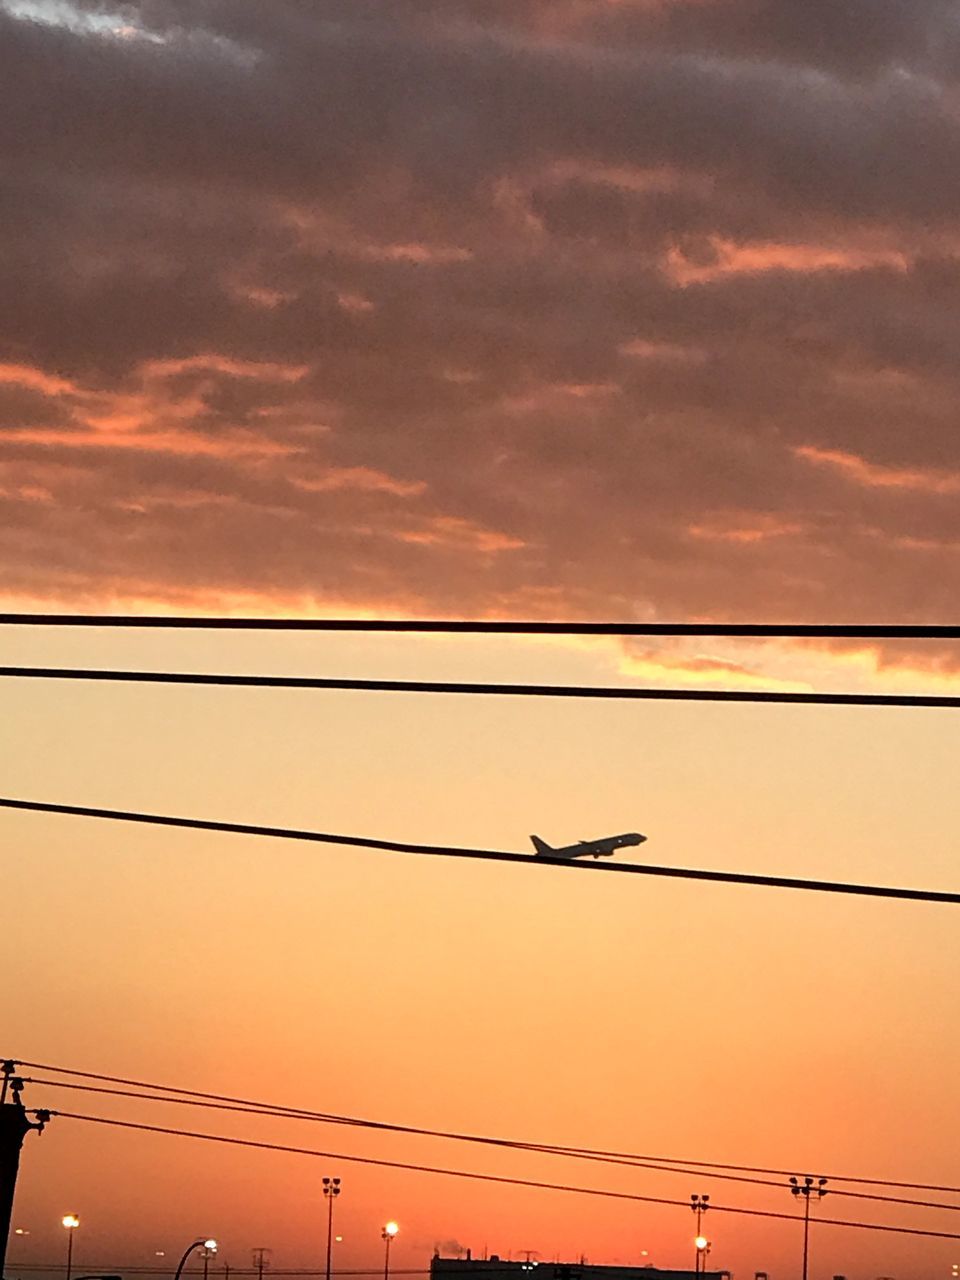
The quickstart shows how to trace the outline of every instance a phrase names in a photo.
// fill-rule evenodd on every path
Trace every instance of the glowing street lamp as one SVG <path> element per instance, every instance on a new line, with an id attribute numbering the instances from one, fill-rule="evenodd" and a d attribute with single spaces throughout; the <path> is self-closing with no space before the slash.
<path id="1" fill-rule="evenodd" d="M 213 1239 L 204 1242 L 201 1251 L 201 1255 L 203 1259 L 203 1280 L 208 1280 L 208 1275 L 209 1259 L 217 1254 L 217 1242 Z"/>
<path id="2" fill-rule="evenodd" d="M 385 1253 L 384 1280 L 389 1280 L 389 1271 L 390 1247 L 393 1240 L 399 1232 L 399 1225 L 394 1221 L 388 1221 L 384 1226 L 381 1233 L 381 1237 L 385 1244 Z"/>
<path id="3" fill-rule="evenodd" d="M 710 1243 L 708 1239 L 702 1235 L 698 1235 L 695 1240 L 697 1268 L 700 1275 L 705 1275 L 707 1268 L 707 1256 L 710 1251 Z"/>
<path id="4" fill-rule="evenodd" d="M 66 1280 L 71 1280 L 72 1268 L 73 1233 L 80 1226 L 80 1220 L 79 1215 L 72 1213 L 63 1216 L 62 1220 L 62 1225 L 67 1231 L 67 1238 L 68 1242 L 67 1247 Z"/>
<path id="5" fill-rule="evenodd" d="M 218 1246 L 216 1239 L 212 1238 L 201 1238 L 192 1242 L 184 1252 L 179 1262 L 174 1275 L 174 1280 L 180 1280 L 183 1269 L 191 1253 L 198 1249 L 203 1251 L 204 1261 L 204 1272 L 206 1276 L 209 1257 L 216 1254 Z"/>

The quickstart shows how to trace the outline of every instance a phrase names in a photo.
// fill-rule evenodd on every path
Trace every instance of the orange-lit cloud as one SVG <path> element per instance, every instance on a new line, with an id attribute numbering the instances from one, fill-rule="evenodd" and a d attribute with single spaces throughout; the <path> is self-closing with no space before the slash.
<path id="1" fill-rule="evenodd" d="M 874 249 L 799 243 L 751 243 L 739 244 L 710 236 L 701 254 L 692 259 L 678 246 L 671 247 L 666 255 L 665 270 L 670 278 L 682 287 L 692 284 L 708 283 L 730 276 L 783 272 L 804 274 L 826 271 L 846 273 L 885 267 L 903 273 L 910 265 L 907 257 L 901 250 L 880 248 Z"/>
<path id="2" fill-rule="evenodd" d="M 960 492 L 960 471 L 950 472 L 934 468 L 908 468 L 878 465 L 856 455 L 839 450 L 805 445 L 795 448 L 796 455 L 811 464 L 833 470 L 855 484 L 872 489 L 899 489 L 934 495 L 948 495 Z"/>
<path id="3" fill-rule="evenodd" d="M 404 530 L 396 535 L 401 541 L 427 546 L 490 553 L 497 553 L 521 549 L 524 544 L 521 540 L 499 531 L 478 526 L 469 521 L 457 517 L 441 516 L 433 519 L 420 528 Z"/>
<path id="4" fill-rule="evenodd" d="M 622 673 L 636 679 L 685 688 L 708 688 L 800 692 L 810 688 L 809 684 L 801 681 L 779 679 L 760 667 L 753 669 L 729 659 L 706 655 L 686 655 L 657 651 L 634 644 L 624 645 L 620 666 Z"/>
<path id="5" fill-rule="evenodd" d="M 955 493 L 956 352 L 950 316 L 960 230 L 942 178 L 960 162 L 957 122 L 944 109 L 949 33 L 935 0 L 919 0 L 909 24 L 889 8 L 871 19 L 869 41 L 853 38 L 836 5 L 788 6 L 781 0 L 646 4 L 567 0 L 487 7 L 470 0 L 396 10 L 336 2 L 336 20 L 321 25 L 289 0 L 258 11 L 166 0 L 123 7 L 135 39 L 108 38 L 94 19 L 34 23 L 0 10 L 0 102 L 10 129 L 12 197 L 3 207 L 0 438 L 10 525 L 0 584 L 18 592 L 32 575 L 46 598 L 94 591 L 110 546 L 111 580 L 141 598 L 184 577 L 216 597 L 336 599 L 358 609 L 393 598 L 480 616 L 527 607 L 582 616 L 827 616 L 842 607 L 864 616 L 940 614 L 956 564 L 948 498 Z M 137 514 L 139 538 L 115 537 L 116 513 Z"/>
<path id="6" fill-rule="evenodd" d="M 402 497 L 415 496 L 423 493 L 427 486 L 422 482 L 404 482 L 367 467 L 351 467 L 347 468 L 330 468 L 311 476 L 298 474 L 292 483 L 305 490 L 319 493 L 342 489 L 350 489 L 382 492 Z"/>

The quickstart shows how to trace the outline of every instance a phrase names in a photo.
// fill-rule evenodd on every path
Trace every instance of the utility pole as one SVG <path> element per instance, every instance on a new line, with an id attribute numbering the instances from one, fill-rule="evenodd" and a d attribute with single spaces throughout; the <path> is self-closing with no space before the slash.
<path id="1" fill-rule="evenodd" d="M 252 1249 L 252 1262 L 257 1271 L 258 1280 L 263 1280 L 264 1272 L 269 1266 L 269 1257 L 272 1251 L 269 1247 L 257 1247 Z"/>
<path id="2" fill-rule="evenodd" d="M 791 1193 L 796 1197 L 804 1197 L 804 1226 L 802 1276 L 802 1280 L 808 1280 L 808 1242 L 809 1236 L 810 1202 L 811 1194 L 821 1200 L 828 1192 L 824 1189 L 827 1179 L 822 1177 L 816 1180 L 810 1176 L 805 1176 L 801 1182 L 796 1176 L 791 1176 L 789 1180 Z"/>
<path id="3" fill-rule="evenodd" d="M 0 1084 L 0 1280 L 3 1276 L 22 1142 L 27 1133 L 32 1130 L 41 1131 L 49 1118 L 49 1111 L 36 1111 L 36 1122 L 29 1121 L 21 1099 L 23 1083 L 15 1074 L 15 1062 L 7 1060 L 2 1063 L 2 1080 Z"/>

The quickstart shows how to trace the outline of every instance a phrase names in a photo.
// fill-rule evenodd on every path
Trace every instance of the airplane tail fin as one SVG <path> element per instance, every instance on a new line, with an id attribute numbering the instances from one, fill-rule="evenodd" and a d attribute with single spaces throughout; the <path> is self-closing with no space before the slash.
<path id="1" fill-rule="evenodd" d="M 554 849 L 537 835 L 531 835 L 530 838 L 535 850 L 536 855 L 544 856 L 548 856 L 554 853 Z"/>

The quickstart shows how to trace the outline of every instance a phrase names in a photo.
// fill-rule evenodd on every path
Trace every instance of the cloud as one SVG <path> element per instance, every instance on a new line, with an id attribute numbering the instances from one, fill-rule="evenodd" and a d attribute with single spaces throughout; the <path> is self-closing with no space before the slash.
<path id="1" fill-rule="evenodd" d="M 800 446 L 795 451 L 797 456 L 815 465 L 834 469 L 852 482 L 870 489 L 910 490 L 933 495 L 949 495 L 960 493 L 960 470 L 949 472 L 937 471 L 929 469 L 915 469 L 877 466 L 860 457 L 837 450 L 822 449 L 810 446 Z"/>
<path id="2" fill-rule="evenodd" d="M 789 0 L 533 0 L 523 5 L 475 0 L 250 4 L 195 0 L 59 4 L 0 4 L 0 142 L 8 159 L 0 215 L 0 591 L 66 603 L 93 598 L 236 600 L 423 612 L 936 620 L 952 611 L 957 579 L 955 406 L 960 382 L 960 232 L 952 176 L 960 167 L 956 25 L 940 0 L 792 4 Z"/>

